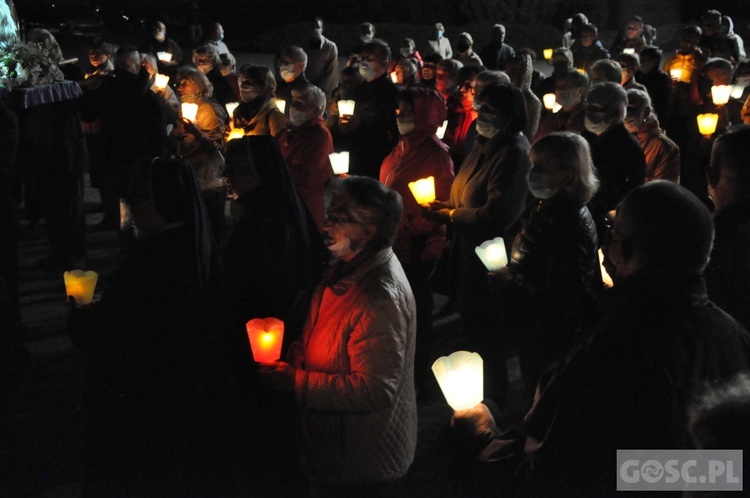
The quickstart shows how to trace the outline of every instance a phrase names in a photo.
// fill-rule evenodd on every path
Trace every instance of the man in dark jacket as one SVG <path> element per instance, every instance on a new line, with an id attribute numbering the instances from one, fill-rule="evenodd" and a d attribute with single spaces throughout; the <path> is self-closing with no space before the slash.
<path id="1" fill-rule="evenodd" d="M 480 50 L 478 55 L 487 69 L 492 70 L 504 70 L 507 63 L 515 54 L 514 49 L 504 42 L 506 31 L 505 27 L 501 24 L 495 24 L 492 29 L 492 41 Z"/>
<path id="2" fill-rule="evenodd" d="M 82 101 L 83 109 L 100 118 L 104 147 L 104 164 L 102 196 L 106 219 L 110 224 L 106 227 L 114 229 L 119 227 L 119 210 L 118 199 L 126 194 L 136 170 L 136 162 L 141 159 L 164 156 L 166 144 L 166 116 L 158 96 L 149 90 L 148 74 L 145 70 L 141 71 L 140 56 L 136 49 L 130 46 L 123 46 L 117 52 L 115 59 L 115 77 L 103 81 L 101 87 L 84 95 Z"/>
<path id="3" fill-rule="evenodd" d="M 608 212 L 614 209 L 629 191 L 643 183 L 645 172 L 645 159 L 643 151 L 635 137 L 628 131 L 623 122 L 627 105 L 627 94 L 619 83 L 605 82 L 593 86 L 589 92 L 585 121 L 586 131 L 582 134 L 591 145 L 591 153 L 600 183 L 600 188 L 588 205 L 596 222 L 599 241 L 603 240 L 605 225 L 605 218 Z"/>
<path id="4" fill-rule="evenodd" d="M 346 136 L 350 144 L 350 174 L 366 176 L 378 179 L 382 162 L 395 145 L 399 135 L 396 125 L 395 112 L 398 91 L 387 72 L 390 64 L 391 54 L 390 49 L 384 41 L 376 39 L 365 45 L 361 54 L 360 73 L 365 80 L 359 88 L 355 97 L 354 116 L 339 116 L 339 131 Z"/>
<path id="5" fill-rule="evenodd" d="M 736 373 L 748 369 L 750 337 L 738 322 L 708 301 L 703 274 L 713 241 L 713 226 L 710 214 L 698 199 L 676 183 L 656 181 L 633 190 L 621 204 L 604 246 L 605 262 L 616 286 L 605 294 L 600 320 L 589 343 L 545 374 L 539 385 L 534 405 L 525 418 L 524 437 L 509 438 L 499 434 L 484 404 L 455 415 L 460 428 L 465 422 L 473 431 L 472 443 L 483 461 L 504 461 L 506 465 L 523 459 L 524 451 L 531 469 L 528 479 L 519 484 L 517 479 L 509 481 L 522 489 L 522 496 L 614 496 L 617 482 L 616 450 L 629 448 L 648 449 L 690 448 L 686 412 L 693 395 L 707 383 L 727 381 Z"/>

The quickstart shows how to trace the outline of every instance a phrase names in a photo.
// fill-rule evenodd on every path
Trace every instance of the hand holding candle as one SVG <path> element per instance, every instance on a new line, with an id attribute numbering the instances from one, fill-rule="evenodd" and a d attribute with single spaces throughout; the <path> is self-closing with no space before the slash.
<path id="1" fill-rule="evenodd" d="M 476 253 L 489 271 L 492 272 L 499 270 L 507 265 L 508 261 L 504 241 L 500 236 L 484 242 L 475 248 Z"/>
<path id="2" fill-rule="evenodd" d="M 354 100 L 339 100 L 338 103 L 339 116 L 349 116 L 354 114 L 355 102 Z"/>
<path id="3" fill-rule="evenodd" d="M 78 306 L 85 306 L 91 303 L 98 278 L 98 274 L 93 271 L 84 271 L 76 269 L 64 272 L 64 281 L 66 289 L 66 296 L 73 296 Z"/>
<path id="4" fill-rule="evenodd" d="M 191 122 L 195 122 L 197 114 L 198 108 L 198 104 L 190 103 L 184 103 L 184 101 L 181 105 L 182 117 L 190 121 Z"/>
<path id="5" fill-rule="evenodd" d="M 413 182 L 409 182 L 408 186 L 418 204 L 425 206 L 429 206 L 430 203 L 436 200 L 434 176 L 430 176 Z"/>
<path id="6" fill-rule="evenodd" d="M 261 363 L 270 363 L 279 359 L 281 355 L 281 350 L 283 341 L 284 325 L 283 321 L 270 317 L 265 319 L 256 318 L 247 322 L 246 328 L 253 355 L 255 361 Z"/>
<path id="7" fill-rule="evenodd" d="M 710 137 L 716 130 L 717 125 L 719 116 L 717 114 L 709 113 L 704 114 L 699 114 L 697 117 L 697 121 L 700 133 L 706 137 Z"/>
<path id="8" fill-rule="evenodd" d="M 164 89 L 166 88 L 170 78 L 166 75 L 160 74 L 155 75 L 155 80 L 154 84 L 157 89 Z"/>
<path id="9" fill-rule="evenodd" d="M 455 410 L 464 410 L 472 408 L 479 404 L 483 398 L 483 361 L 479 354 L 466 351 L 456 351 L 450 355 L 438 358 L 432 365 L 432 370 L 445 397 L 448 404 Z"/>

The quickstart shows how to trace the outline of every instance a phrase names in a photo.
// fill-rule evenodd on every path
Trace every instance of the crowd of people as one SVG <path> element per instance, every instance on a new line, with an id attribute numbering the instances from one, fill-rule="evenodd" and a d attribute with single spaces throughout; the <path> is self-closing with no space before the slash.
<path id="1" fill-rule="evenodd" d="M 461 319 L 451 343 L 482 355 L 486 403 L 453 414 L 452 439 L 472 478 L 464 491 L 473 496 L 607 496 L 615 493 L 617 448 L 747 447 L 746 429 L 737 420 L 714 414 L 734 382 L 747 390 L 750 347 L 750 170 L 745 149 L 750 138 L 750 63 L 730 18 L 710 9 L 697 25 L 685 26 L 677 52 L 665 58 L 656 44 L 656 31 L 637 16 L 627 19 L 612 47 L 606 49 L 583 13 L 570 17 L 562 43 L 552 51 L 550 77 L 535 70 L 536 52 L 507 45 L 504 25 L 493 25 L 490 44 L 475 52 L 471 33 L 458 33 L 452 45 L 441 22 L 422 46 L 406 37 L 395 54 L 370 22 L 359 25 L 360 42 L 351 54 L 340 54 L 320 17 L 309 22 L 300 43 L 280 49 L 274 67 L 237 64 L 216 22 L 188 55 L 158 21 L 142 46 L 92 42 L 86 69 L 66 62 L 54 37 L 44 29 L 31 30 L 26 38 L 43 46 L 82 89 L 81 97 L 65 104 L 68 128 L 31 138 L 2 104 L 3 233 L 14 233 L 16 147 L 42 154 L 45 144 L 63 133 L 80 160 L 54 177 L 36 178 L 30 200 L 50 230 L 52 255 L 48 264 L 63 270 L 85 258 L 81 181 L 85 161 L 102 200 L 103 221 L 93 229 L 118 231 L 125 261 L 94 304 L 80 307 L 71 297 L 69 332 L 74 344 L 88 355 L 85 496 L 248 495 L 293 494 L 317 496 L 393 496 L 416 456 L 418 400 L 428 402 L 435 356 L 433 293 L 444 294 Z M 277 362 L 254 363 L 244 326 L 250 319 L 276 317 L 285 323 L 283 354 Z M 3 311 L 9 323 L 19 321 L 16 238 L 3 239 Z M 515 427 L 501 426 L 509 390 L 508 359 L 518 356 L 526 418 Z M 509 264 L 489 273 L 474 249 L 497 236 L 504 240 Z M 435 200 L 418 203 L 409 184 L 433 176 Z M 330 153 L 349 152 L 348 174 L 334 175 Z M 699 130 L 700 114 L 717 114 L 715 130 Z M 731 97 L 719 102 L 711 87 L 733 84 Z M 183 116 L 186 103 L 195 105 L 194 117 Z M 353 100 L 353 112 L 338 105 Z M 720 431 L 719 444 L 706 439 Z"/>

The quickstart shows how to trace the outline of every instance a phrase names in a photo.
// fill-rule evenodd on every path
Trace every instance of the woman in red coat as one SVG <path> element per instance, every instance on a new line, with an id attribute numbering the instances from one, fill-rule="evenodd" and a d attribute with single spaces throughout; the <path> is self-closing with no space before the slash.
<path id="1" fill-rule="evenodd" d="M 323 197 L 325 185 L 332 176 L 332 171 L 329 156 L 333 151 L 332 137 L 322 118 L 322 114 L 326 103 L 325 96 L 319 88 L 310 83 L 293 92 L 290 113 L 292 128 L 284 131 L 279 137 L 278 141 L 292 180 L 318 229 L 322 231 L 325 214 L 325 209 Z"/>
<path id="2" fill-rule="evenodd" d="M 429 372 L 432 299 L 427 283 L 428 278 L 447 243 L 444 225 L 429 220 L 422 215 L 423 210 L 416 201 L 407 184 L 430 176 L 434 176 L 436 198 L 448 198 L 454 175 L 453 166 L 448 147 L 434 134 L 446 117 L 445 99 L 437 91 L 424 88 L 410 88 L 401 93 L 398 100 L 397 123 L 401 137 L 398 144 L 382 163 L 379 180 L 388 187 L 398 192 L 403 197 L 404 213 L 398 228 L 396 240 L 393 249 L 403 266 L 415 296 L 417 307 L 417 346 L 415 364 L 415 377 L 418 387 Z"/>

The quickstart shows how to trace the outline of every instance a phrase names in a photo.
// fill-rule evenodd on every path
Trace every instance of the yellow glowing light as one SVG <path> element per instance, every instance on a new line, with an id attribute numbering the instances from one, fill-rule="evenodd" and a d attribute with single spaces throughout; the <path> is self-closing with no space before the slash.
<path id="1" fill-rule="evenodd" d="M 84 271 L 76 269 L 64 272 L 64 281 L 66 289 L 66 295 L 74 297 L 78 305 L 87 305 L 91 303 L 98 278 L 98 274 L 93 271 Z"/>
<path id="2" fill-rule="evenodd" d="M 416 200 L 418 204 L 428 204 L 436 199 L 434 177 L 430 176 L 413 182 L 409 182 L 408 186 Z"/>

